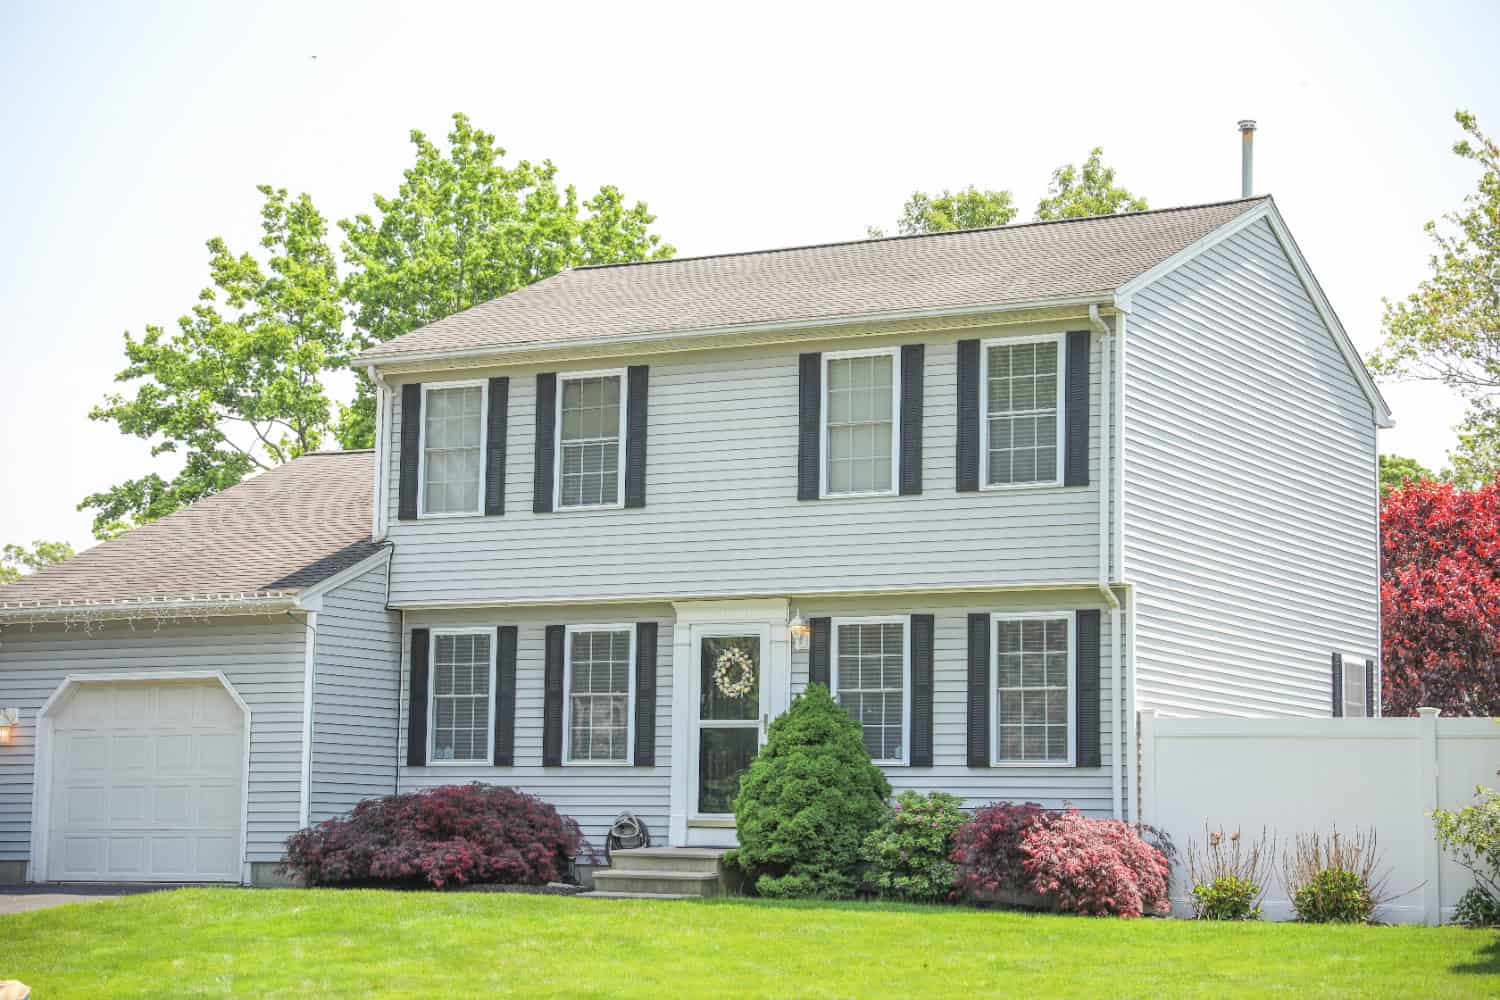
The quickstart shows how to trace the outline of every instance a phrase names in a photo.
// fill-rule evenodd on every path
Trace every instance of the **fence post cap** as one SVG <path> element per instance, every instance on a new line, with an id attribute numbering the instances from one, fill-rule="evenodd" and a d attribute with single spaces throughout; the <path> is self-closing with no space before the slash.
<path id="1" fill-rule="evenodd" d="M 1435 718 L 1440 715 L 1441 709 L 1434 707 L 1419 707 L 1417 710 L 1418 715 L 1425 718 Z"/>

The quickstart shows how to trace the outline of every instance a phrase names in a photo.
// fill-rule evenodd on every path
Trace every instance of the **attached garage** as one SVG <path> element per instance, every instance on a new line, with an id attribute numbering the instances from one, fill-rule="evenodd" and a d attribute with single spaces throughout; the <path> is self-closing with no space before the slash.
<path id="1" fill-rule="evenodd" d="M 239 882 L 245 835 L 249 710 L 220 676 L 161 679 L 69 679 L 39 714 L 37 828 L 33 834 L 34 878 L 61 881 Z"/>

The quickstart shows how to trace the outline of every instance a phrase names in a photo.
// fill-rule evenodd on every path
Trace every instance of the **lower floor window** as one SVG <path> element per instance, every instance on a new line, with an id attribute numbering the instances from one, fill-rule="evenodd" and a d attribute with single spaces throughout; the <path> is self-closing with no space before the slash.
<path id="1" fill-rule="evenodd" d="M 439 633 L 432 637 L 432 759 L 448 761 L 483 761 L 489 758 L 490 711 L 492 684 L 491 638 L 489 633 Z"/>
<path id="2" fill-rule="evenodd" d="M 994 657 L 996 740 L 995 755 L 997 762 L 1044 763 L 1068 763 L 1070 756 L 1071 616 L 1052 617 L 996 618 L 994 632 Z"/>
<path id="3" fill-rule="evenodd" d="M 574 762 L 629 762 L 632 658 L 630 627 L 569 631 L 567 676 L 569 761 Z"/>
<path id="4" fill-rule="evenodd" d="M 839 702 L 861 726 L 866 748 L 873 760 L 885 762 L 902 762 L 905 758 L 905 732 L 906 664 L 905 623 L 897 621 L 837 623 L 835 639 L 835 669 L 834 686 Z"/>

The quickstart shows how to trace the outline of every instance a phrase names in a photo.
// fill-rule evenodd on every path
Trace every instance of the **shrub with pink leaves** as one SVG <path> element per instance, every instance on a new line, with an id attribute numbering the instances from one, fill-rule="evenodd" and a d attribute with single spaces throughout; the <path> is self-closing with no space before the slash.
<path id="1" fill-rule="evenodd" d="M 1020 848 L 1031 889 L 1063 911 L 1089 915 L 1115 915 L 1137 918 L 1145 913 L 1167 912 L 1169 863 L 1160 851 L 1146 843 L 1132 826 L 1118 820 L 1086 818 L 1074 809 L 1043 823 L 1033 823 L 1022 838 Z"/>
<path id="2" fill-rule="evenodd" d="M 1037 825 L 1044 825 L 1057 817 L 1057 813 L 1034 803 L 996 803 L 980 809 L 955 832 L 952 860 L 957 866 L 956 887 L 958 895 L 973 897 L 987 894 L 1030 891 L 1030 877 L 1023 866 L 1024 858 L 1021 847 L 1024 836 Z"/>
<path id="3" fill-rule="evenodd" d="M 558 880 L 567 872 L 569 861 L 583 852 L 593 856 L 576 822 L 539 798 L 508 787 L 476 783 L 435 788 L 360 802 L 349 816 L 330 819 L 296 832 L 287 840 L 281 870 L 309 885 L 366 884 L 430 885 L 439 888 L 452 884 L 495 883 L 539 885 Z"/>

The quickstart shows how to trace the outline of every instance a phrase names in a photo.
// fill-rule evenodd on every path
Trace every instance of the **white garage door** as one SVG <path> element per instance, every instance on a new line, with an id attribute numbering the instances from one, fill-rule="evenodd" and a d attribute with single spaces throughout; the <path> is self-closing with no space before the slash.
<path id="1" fill-rule="evenodd" d="M 241 812 L 244 798 L 244 716 L 237 704 L 216 680 L 193 681 L 84 683 L 75 686 L 53 713 L 47 878 L 59 881 L 240 881 Z"/>

